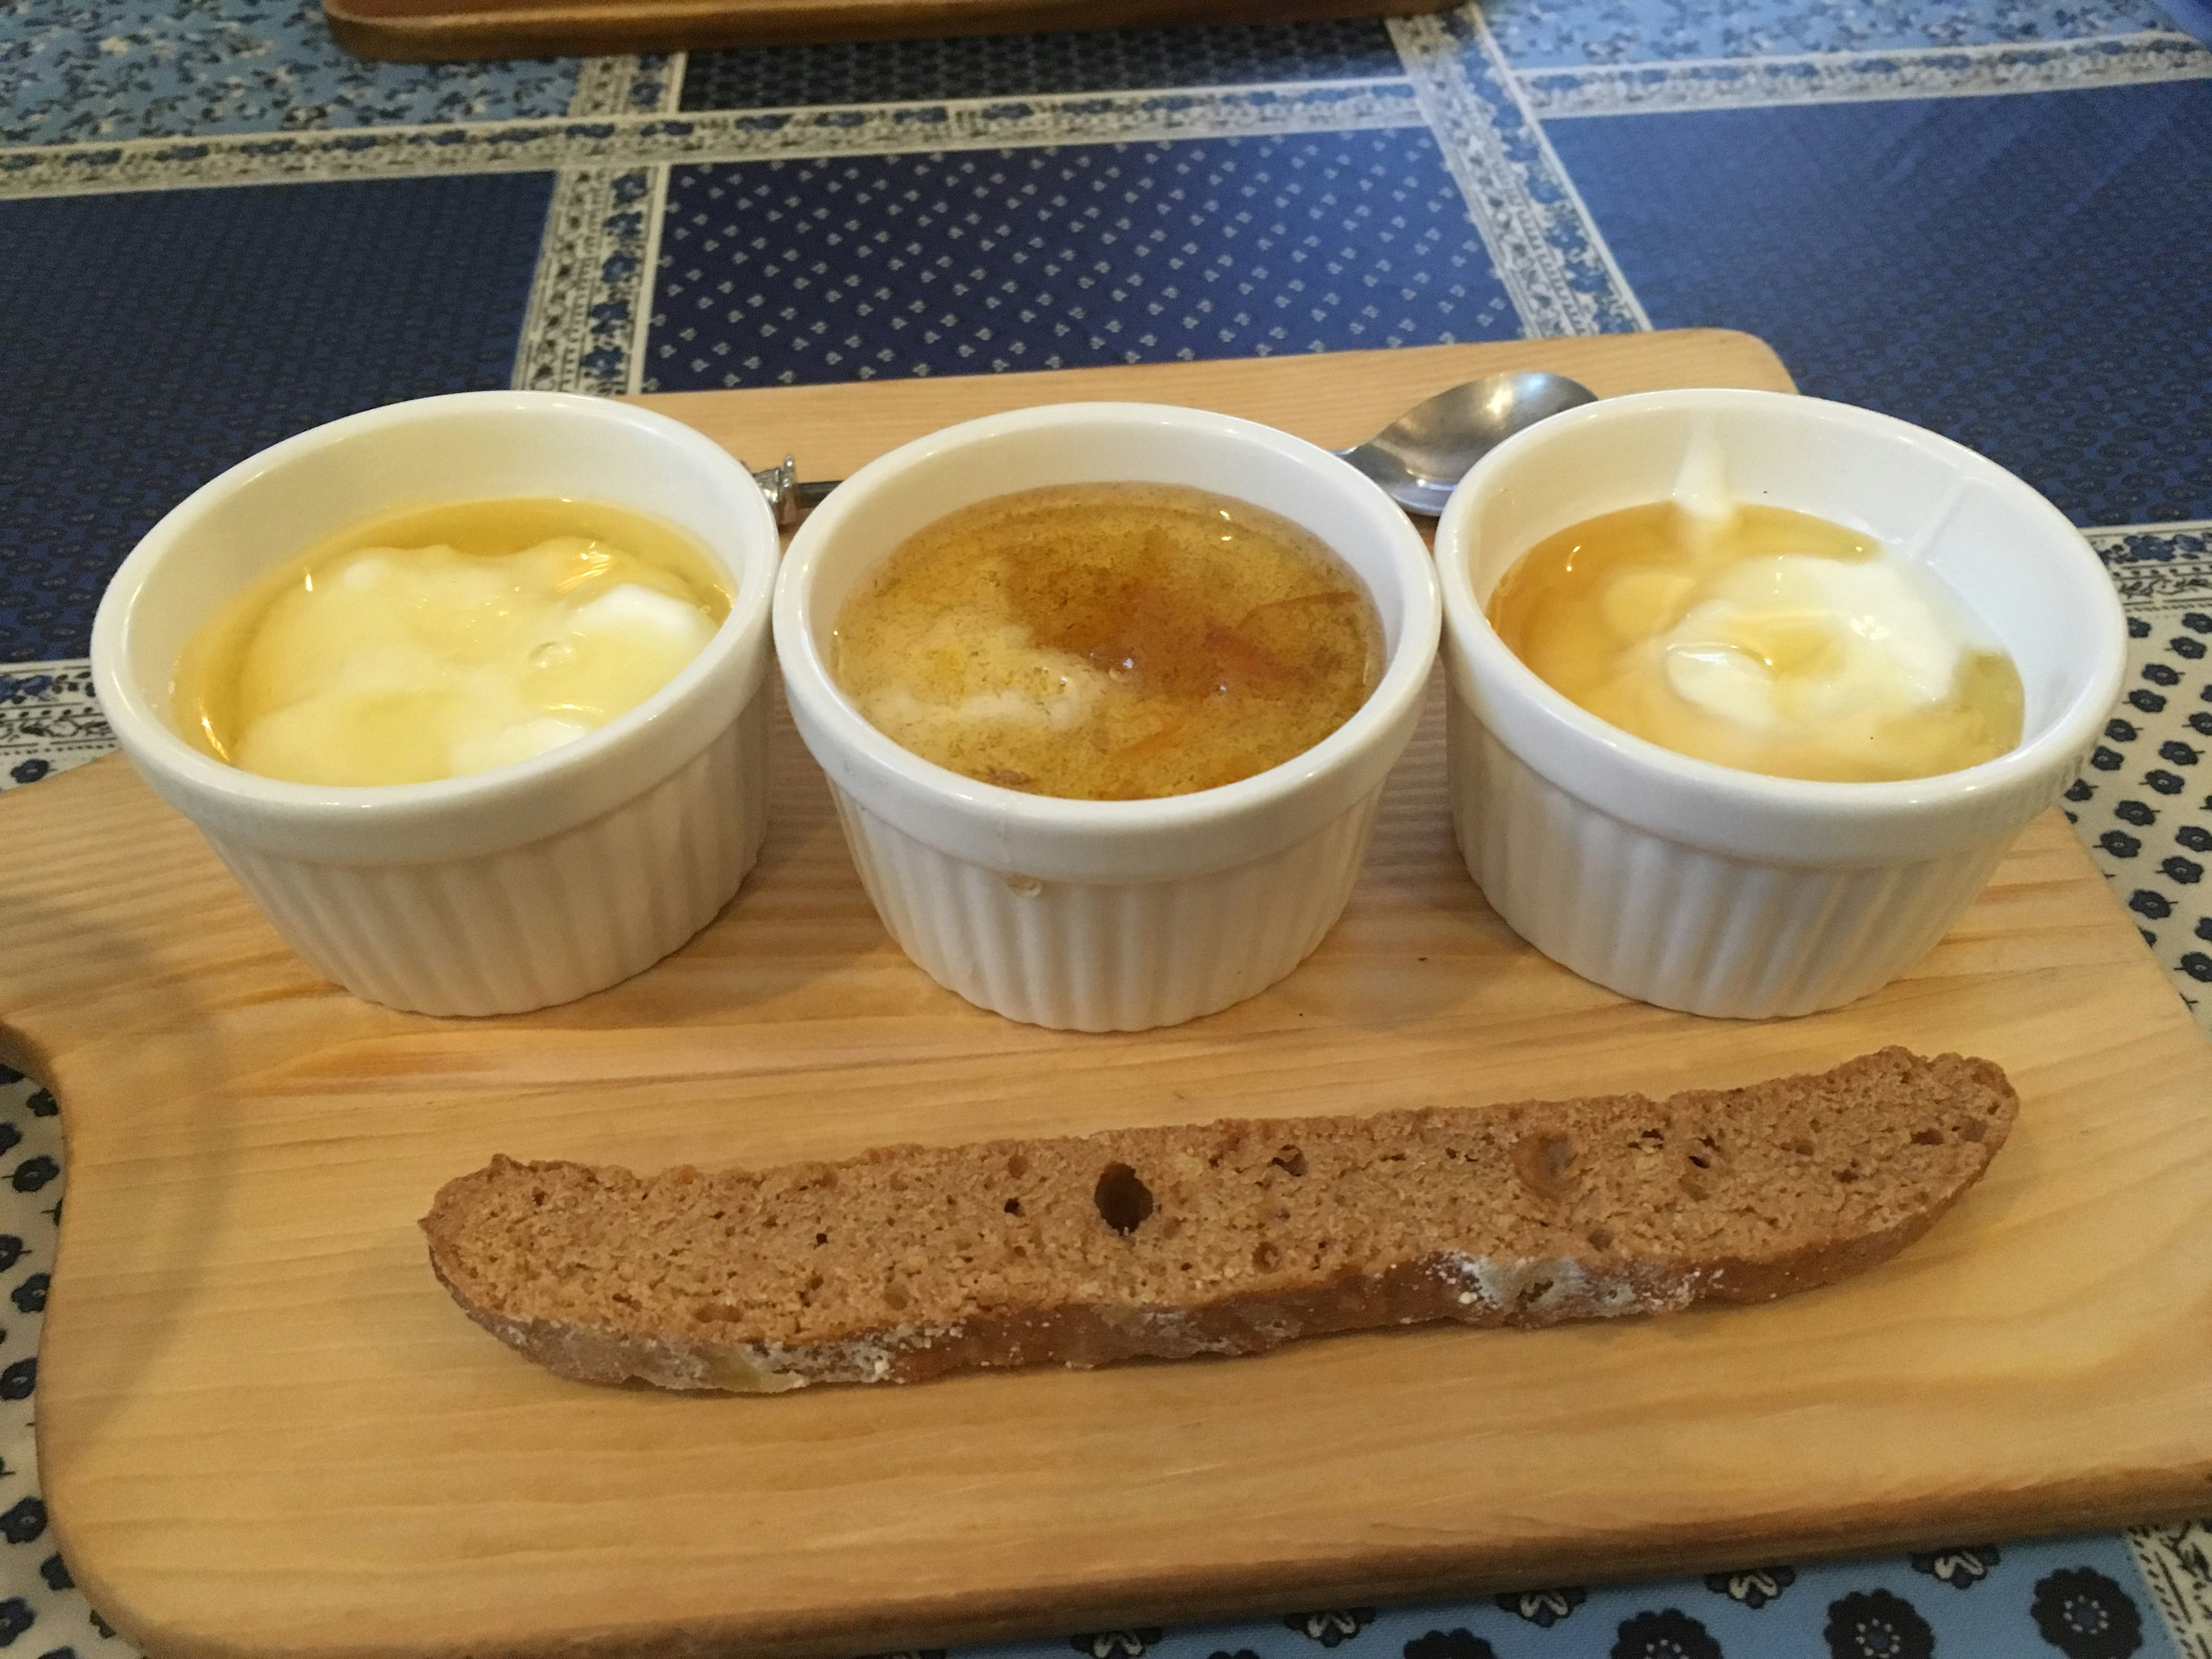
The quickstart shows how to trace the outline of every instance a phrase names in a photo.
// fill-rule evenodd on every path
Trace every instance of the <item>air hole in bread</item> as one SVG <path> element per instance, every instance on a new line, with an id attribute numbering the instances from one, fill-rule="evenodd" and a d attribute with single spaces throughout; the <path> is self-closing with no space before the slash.
<path id="1" fill-rule="evenodd" d="M 1711 1161 L 1699 1154 L 1692 1153 L 1688 1155 L 1688 1161 L 1700 1170 L 1710 1170 Z"/>
<path id="2" fill-rule="evenodd" d="M 1943 1143 L 1943 1135 L 1940 1130 L 1932 1128 L 1918 1131 L 1911 1136 L 1912 1144 L 1924 1146 L 1938 1146 Z"/>
<path id="3" fill-rule="evenodd" d="M 1835 1176 L 1836 1181 L 1840 1184 L 1851 1184 L 1856 1182 L 1861 1177 L 1860 1172 L 1854 1164 L 1837 1171 Z"/>
<path id="4" fill-rule="evenodd" d="M 1520 1135 L 1511 1148 L 1511 1158 L 1516 1175 L 1523 1186 L 1540 1197 L 1553 1201 L 1568 1196 L 1573 1185 L 1569 1173 L 1577 1156 L 1574 1143 L 1567 1135 L 1553 1132 L 1540 1131 Z"/>
<path id="5" fill-rule="evenodd" d="M 1253 1266 L 1257 1270 L 1264 1272 L 1272 1270 L 1279 1265 L 1280 1259 L 1279 1249 L 1272 1242 L 1263 1240 L 1254 1249 L 1252 1258 Z"/>
<path id="6" fill-rule="evenodd" d="M 1003 1207 L 1004 1212 L 1011 1216 L 1020 1217 L 1024 1213 L 1024 1207 L 1018 1197 L 1010 1197 L 1005 1200 Z"/>
<path id="7" fill-rule="evenodd" d="M 1110 1163 L 1103 1171 L 1094 1189 L 1094 1203 L 1102 1219 L 1123 1236 L 1131 1236 L 1155 1209 L 1153 1194 L 1128 1164 Z"/>
<path id="8" fill-rule="evenodd" d="M 1984 1139 L 1985 1126 L 1979 1119 L 1970 1119 L 1960 1127 L 1960 1133 L 1962 1138 L 1968 1142 L 1978 1143 Z"/>
<path id="9" fill-rule="evenodd" d="M 910 1304 L 911 1297 L 902 1287 L 894 1284 L 886 1286 L 883 1293 L 883 1300 L 885 1305 L 894 1311 L 904 1311 Z"/>
<path id="10" fill-rule="evenodd" d="M 1589 1229 L 1586 1236 L 1592 1248 L 1601 1252 L 1609 1250 L 1614 1243 L 1616 1236 L 1611 1228 L 1600 1224 Z"/>
<path id="11" fill-rule="evenodd" d="M 1272 1164 L 1283 1170 L 1292 1177 L 1303 1177 L 1307 1172 L 1307 1162 L 1302 1150 L 1295 1146 L 1285 1146 L 1270 1161 Z"/>
<path id="12" fill-rule="evenodd" d="M 1011 1177 L 1020 1179 L 1029 1172 L 1030 1166 L 1028 1159 L 1023 1153 L 1017 1152 L 1010 1156 L 1006 1162 L 1006 1172 Z"/>
<path id="13" fill-rule="evenodd" d="M 814 1243 L 817 1247 L 825 1246 L 829 1241 L 829 1235 L 823 1231 L 817 1231 L 814 1239 Z"/>
<path id="14" fill-rule="evenodd" d="M 1811 1157 L 1815 1154 L 1816 1149 L 1814 1143 L 1808 1138 L 1800 1137 L 1789 1144 L 1788 1150 L 1800 1157 Z"/>

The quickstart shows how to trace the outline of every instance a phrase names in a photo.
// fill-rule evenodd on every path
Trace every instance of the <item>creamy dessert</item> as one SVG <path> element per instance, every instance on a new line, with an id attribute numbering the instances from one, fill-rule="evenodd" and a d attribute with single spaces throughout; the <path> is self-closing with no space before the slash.
<path id="1" fill-rule="evenodd" d="M 1540 678 L 1584 708 L 1626 731 L 1683 754 L 1771 775 L 1828 781 L 1900 780 L 1932 775 L 1984 763 L 2016 746 L 2022 732 L 2023 690 L 2014 665 L 1936 580 L 1861 532 L 1783 508 L 1745 504 L 1708 518 L 1665 501 L 1613 513 L 1571 527 L 1529 550 L 1497 586 L 1486 610 L 1500 637 Z"/>
<path id="2" fill-rule="evenodd" d="M 264 776 L 311 784 L 361 786 L 425 782 L 509 765 L 581 737 L 653 696 L 700 653 L 727 613 L 729 600 L 708 556 L 675 528 L 628 510 L 588 502 L 532 499 L 466 502 L 408 511 L 349 528 L 302 553 L 223 609 L 193 640 L 179 662 L 174 693 L 179 727 L 207 754 Z"/>
<path id="3" fill-rule="evenodd" d="M 1379 617 L 1360 583 L 1316 537 L 1265 509 L 1194 489 L 1146 483 L 1054 486 L 983 501 L 927 525 L 892 551 L 842 607 L 831 647 L 831 676 L 873 726 L 918 756 L 981 781 L 1041 794 L 1088 799 L 1155 799 L 1232 783 L 1291 759 L 1334 732 L 1365 700 L 1379 679 L 1384 649 Z"/>

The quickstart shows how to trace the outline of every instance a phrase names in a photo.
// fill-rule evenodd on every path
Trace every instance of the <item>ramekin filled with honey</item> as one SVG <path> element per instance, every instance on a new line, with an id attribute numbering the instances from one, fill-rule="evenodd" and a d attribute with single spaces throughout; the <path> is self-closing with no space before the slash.
<path id="1" fill-rule="evenodd" d="M 1787 394 L 1698 389 L 1614 398 L 1540 422 L 1486 457 L 1461 484 L 1440 523 L 1436 550 L 1445 606 L 1450 790 L 1460 848 L 1493 909 L 1546 955 L 1624 995 L 1700 1014 L 1749 1017 L 1807 1012 L 1856 1000 L 1908 969 L 1970 904 L 2021 828 L 2054 802 L 2079 767 L 2117 693 L 2126 649 L 2119 605 L 2094 553 L 2062 514 L 2021 480 L 1951 441 L 1875 412 Z"/>
<path id="2" fill-rule="evenodd" d="M 280 443 L 205 484 L 152 528 L 113 578 L 94 623 L 94 673 L 121 746 L 155 790 L 186 815 L 308 965 L 368 1000 L 431 1014 L 507 1013 L 568 1000 L 637 973 L 686 941 L 729 901 L 757 855 L 765 828 L 768 634 L 778 537 L 763 495 L 744 468 L 709 440 L 666 418 L 595 398 L 487 392 L 429 398 L 356 415 Z"/>
<path id="3" fill-rule="evenodd" d="M 776 647 L 795 723 L 831 781 L 849 847 L 878 913 L 909 957 L 943 985 L 1011 1018 L 1070 1030 L 1137 1030 L 1187 1021 L 1253 995 L 1294 969 L 1338 919 L 1357 876 L 1385 775 L 1411 736 L 1441 623 L 1433 571 L 1419 535 L 1378 489 L 1335 457 L 1277 431 L 1220 415 L 1140 404 L 1073 404 L 1013 412 L 950 428 L 881 458 L 841 486 L 793 538 L 776 592 Z"/>

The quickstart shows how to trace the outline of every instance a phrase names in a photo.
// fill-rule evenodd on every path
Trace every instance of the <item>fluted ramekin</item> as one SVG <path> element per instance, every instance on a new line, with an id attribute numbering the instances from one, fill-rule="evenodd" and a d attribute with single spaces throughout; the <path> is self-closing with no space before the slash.
<path id="1" fill-rule="evenodd" d="M 368 1000 L 435 1015 L 514 1012 L 572 1000 L 637 973 L 689 939 L 728 902 L 757 856 L 765 829 L 768 632 L 779 538 L 763 495 L 744 467 L 704 436 L 663 416 L 594 398 L 530 392 L 477 392 L 434 398 L 369 410 L 296 435 L 241 463 L 197 490 L 152 528 L 116 573 L 98 610 L 93 640 L 94 680 L 121 746 L 154 790 L 190 818 L 294 949 L 316 970 Z M 451 501 L 530 496 L 592 500 L 654 515 L 689 532 L 723 570 L 733 595 L 729 616 L 700 655 L 649 700 L 597 731 L 532 759 L 477 775 L 418 785 L 331 788 L 266 779 L 219 763 L 181 738 L 173 720 L 174 672 L 185 643 L 222 603 L 327 534 L 389 511 Z"/>
<path id="2" fill-rule="evenodd" d="M 2057 510 L 2020 479 L 1953 441 L 1881 414 L 1811 398 L 1747 391 L 1686 390 L 1614 398 L 1546 420 L 1487 455 L 1460 485 L 1440 523 L 1436 550 L 1447 619 L 1449 763 L 1455 827 L 1468 869 L 1503 920 L 1541 951 L 1582 975 L 1637 1000 L 1701 1014 L 1745 1017 L 1804 1013 L 1849 1002 L 1881 987 L 1925 954 L 1978 892 L 2019 830 L 2053 803 L 2079 767 L 2117 695 L 2126 650 L 2124 619 L 2108 579 L 2081 537 Z M 1741 501 L 1792 508 L 1871 533 L 1949 591 L 2014 659 L 2027 696 L 2022 742 L 2000 758 L 1936 777 L 1895 782 L 1820 782 L 1765 776 L 1678 755 L 1601 721 L 1541 681 L 1500 640 L 1484 614 L 1493 586 L 1525 550 L 1560 529 L 1611 510 L 1717 489 Z"/>
<path id="3" fill-rule="evenodd" d="M 1358 872 L 1385 776 L 1411 736 L 1438 636 L 1441 611 L 1427 551 L 1400 509 L 1351 466 L 1301 440 L 1227 416 L 1143 404 L 1074 404 L 1016 411 L 948 428 L 880 458 L 840 486 L 793 538 L 777 588 L 774 630 L 789 704 L 801 736 L 830 778 L 854 859 L 881 917 L 910 957 L 948 989 L 1012 1018 L 1064 1030 L 1138 1030 L 1176 1024 L 1226 1007 L 1279 981 L 1311 952 L 1340 914 Z M 842 603 L 868 571 L 915 531 L 955 509 L 1000 495 L 1048 485 L 1116 482 L 1184 484 L 1259 504 L 1304 526 L 1335 550 L 1376 604 L 1387 651 L 1379 685 L 1346 723 L 1310 750 L 1255 776 L 1216 788 L 1150 801 L 1086 801 L 1032 795 L 973 781 L 914 756 L 868 722 L 830 677 L 827 648 Z"/>

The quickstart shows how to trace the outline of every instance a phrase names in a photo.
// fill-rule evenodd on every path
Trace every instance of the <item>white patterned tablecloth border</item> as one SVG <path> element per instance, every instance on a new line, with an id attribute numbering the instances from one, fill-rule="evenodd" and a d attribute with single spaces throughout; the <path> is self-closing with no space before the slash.
<path id="1" fill-rule="evenodd" d="M 520 335 L 511 384 L 517 389 L 618 395 L 638 391 L 670 167 L 664 164 L 627 167 L 565 168 L 556 175 L 536 273 Z"/>
<path id="2" fill-rule="evenodd" d="M 1389 27 L 1421 108 L 1522 322 L 1523 335 L 1538 337 L 1648 330 L 1650 323 L 1518 86 L 1477 6 L 1455 12 L 1390 20 Z"/>
<path id="3" fill-rule="evenodd" d="M 1390 78 L 1046 95 L 819 108 L 679 113 L 655 111 L 575 119 L 444 125 L 293 135 L 240 135 L 0 149 L 0 199 L 378 178 L 476 174 L 666 163 L 772 161 L 1090 143 L 1137 143 L 1422 125 L 1422 112 L 1405 80 Z"/>
<path id="4" fill-rule="evenodd" d="M 2050 43 L 1827 53 L 1519 70 L 1515 76 L 1531 109 L 1541 119 L 1811 104 L 2028 94 L 2212 77 L 2212 51 L 2178 32 L 2146 32 L 2123 36 Z"/>
<path id="5" fill-rule="evenodd" d="M 112 730 L 94 692 L 88 660 L 76 659 L 0 665 L 0 790 L 31 782 L 100 757 L 115 747 Z"/>

